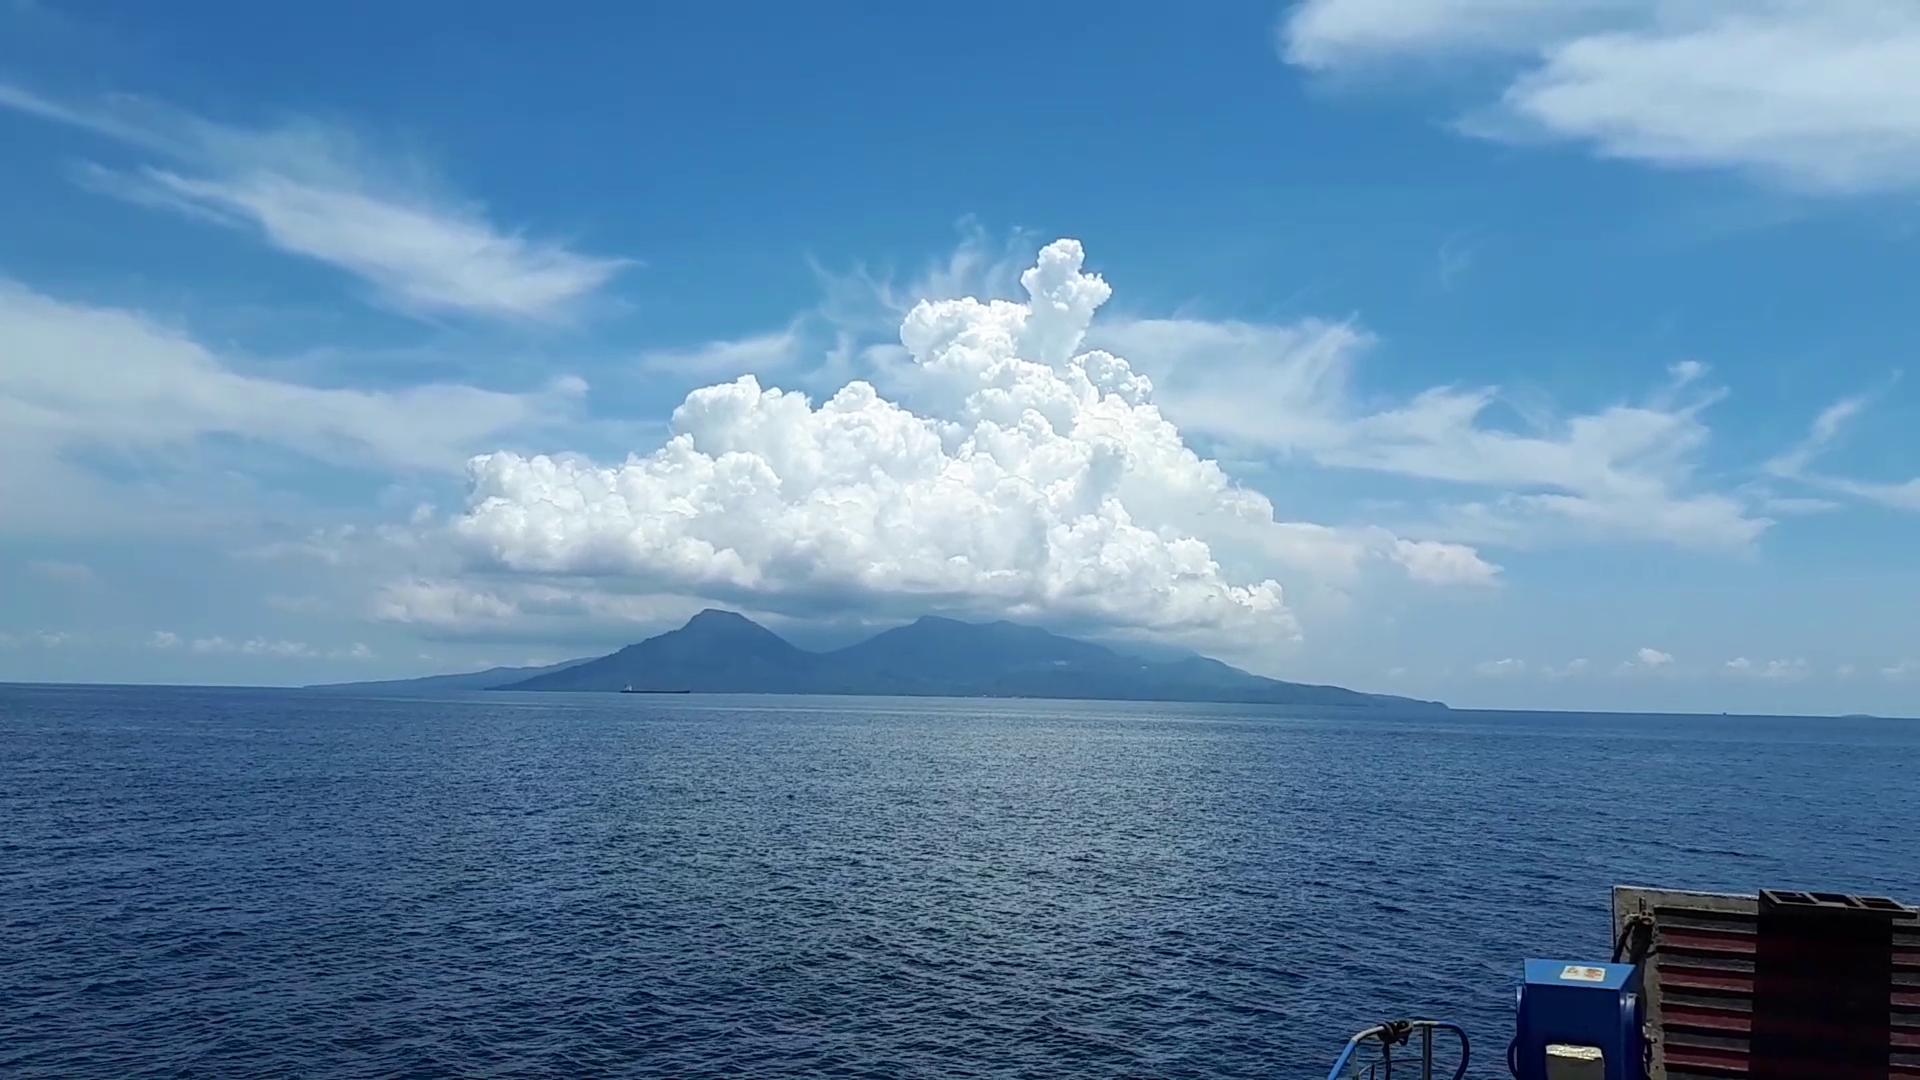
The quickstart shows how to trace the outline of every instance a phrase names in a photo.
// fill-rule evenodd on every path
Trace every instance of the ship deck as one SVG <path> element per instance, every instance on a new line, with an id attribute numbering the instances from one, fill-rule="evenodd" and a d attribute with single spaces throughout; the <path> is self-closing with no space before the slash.
<path id="1" fill-rule="evenodd" d="M 1635 954 L 1644 957 L 1644 1009 L 1653 1044 L 1648 1080 L 1732 1080 L 1756 1075 L 1751 1053 L 1755 1016 L 1756 959 L 1759 951 L 1759 900 L 1757 896 L 1673 891 L 1620 885 L 1613 890 L 1613 923 L 1616 936 L 1636 934 Z M 1889 995 L 1889 1079 L 1920 1080 L 1920 919 L 1910 910 L 1892 916 L 1892 984 Z M 1635 927 L 1635 916 L 1648 921 Z"/>

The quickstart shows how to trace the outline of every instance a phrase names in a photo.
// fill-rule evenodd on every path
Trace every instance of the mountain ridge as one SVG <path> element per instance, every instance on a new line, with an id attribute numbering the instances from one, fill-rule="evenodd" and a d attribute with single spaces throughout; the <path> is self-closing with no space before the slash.
<path id="1" fill-rule="evenodd" d="M 494 689 L 508 682 L 518 681 L 589 662 L 597 658 L 583 657 L 547 665 L 497 666 L 474 672 L 463 672 L 410 678 L 307 685 L 302 690 L 349 693 L 388 693 L 407 696 L 445 692 Z"/>
<path id="2" fill-rule="evenodd" d="M 1294 683 L 1259 676 L 1203 656 L 1155 660 L 1014 622 L 971 623 L 930 615 L 841 648 L 816 652 L 803 649 L 738 613 L 707 608 L 679 627 L 599 657 L 536 670 L 497 669 L 469 675 L 319 687 L 326 690 L 371 689 L 406 692 L 409 684 L 437 683 L 435 689 L 594 692 L 623 690 L 873 696 L 998 697 L 1446 709 L 1442 703 L 1319 684 Z"/>

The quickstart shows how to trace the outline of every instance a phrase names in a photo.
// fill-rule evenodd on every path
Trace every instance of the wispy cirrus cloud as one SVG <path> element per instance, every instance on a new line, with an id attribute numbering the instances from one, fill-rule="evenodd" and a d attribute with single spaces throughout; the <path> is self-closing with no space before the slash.
<path id="1" fill-rule="evenodd" d="M 12 633 L 0 632 L 0 648 L 14 648 L 29 647 L 51 649 L 62 648 L 80 644 L 83 640 L 80 635 L 67 631 L 51 631 L 43 629 L 27 633 Z"/>
<path id="2" fill-rule="evenodd" d="M 133 312 L 64 302 L 0 280 L 0 442 L 30 439 L 54 449 L 85 445 L 144 450 L 186 444 L 208 434 L 232 435 L 280 445 L 326 461 L 351 464 L 372 462 L 401 468 L 459 470 L 471 450 L 513 427 L 549 419 L 586 389 L 579 378 L 560 377 L 545 392 L 529 395 L 503 393 L 457 384 L 432 384 L 394 390 L 362 390 L 305 385 L 245 372 L 178 330 Z"/>
<path id="3" fill-rule="evenodd" d="M 1862 394 L 1844 398 L 1827 407 L 1816 417 L 1806 437 L 1787 451 L 1767 463 L 1766 471 L 1779 478 L 1801 482 L 1832 493 L 1900 510 L 1920 511 L 1920 476 L 1904 481 L 1877 481 L 1839 476 L 1813 469 L 1815 461 L 1832 448 L 1848 424 L 1870 407 L 1875 394 Z"/>
<path id="4" fill-rule="evenodd" d="M 1797 191 L 1834 196 L 1911 189 L 1920 186 L 1920 6 L 1871 0 L 1305 0 L 1292 9 L 1281 30 L 1282 55 L 1298 66 L 1322 72 L 1380 73 L 1469 59 L 1501 65 L 1507 83 L 1495 99 L 1473 109 L 1460 125 L 1469 133 L 1499 139 L 1560 139 L 1584 144 L 1601 156 L 1683 168 L 1727 168 L 1753 173 Z"/>
<path id="5" fill-rule="evenodd" d="M 799 357 L 802 341 L 798 324 L 777 331 L 735 339 L 709 341 L 692 347 L 649 350 L 640 356 L 641 369 L 652 374 L 706 378 L 732 378 L 749 373 L 762 375 L 783 371 L 791 367 Z"/>
<path id="6" fill-rule="evenodd" d="M 1749 546 L 1772 524 L 1737 494 L 1705 489 L 1696 478 L 1699 456 L 1711 436 L 1703 415 L 1724 393 L 1701 385 L 1706 367 L 1690 362 L 1673 365 L 1667 381 L 1636 400 L 1560 416 L 1534 415 L 1532 429 L 1501 428 L 1486 418 L 1502 395 L 1499 387 L 1437 386 L 1385 407 L 1363 407 L 1354 390 L 1356 365 L 1377 339 L 1354 323 L 1310 320 L 1285 326 L 1175 319 L 1138 319 L 1095 327 L 1091 341 L 1124 352 L 1151 378 L 1166 414 L 1184 428 L 1239 446 L 1304 457 L 1324 466 L 1384 473 L 1448 486 L 1456 492 L 1438 510 L 1460 539 L 1527 544 L 1542 539 L 1614 538 L 1651 540 L 1697 550 L 1739 550 Z"/>
<path id="7" fill-rule="evenodd" d="M 529 393 L 509 393 L 450 382 L 377 390 L 310 385 L 250 370 L 247 364 L 215 353 L 178 329 L 131 311 L 70 303 L 0 279 L 0 453 L 15 466 L 0 470 L 0 500 L 14 512 L 0 517 L 0 531 L 57 529 L 81 519 L 118 529 L 126 526 L 130 494 L 157 495 L 128 477 L 149 477 L 188 462 L 190 455 L 238 445 L 252 449 L 267 447 L 328 465 L 433 474 L 459 471 L 469 456 L 516 431 L 534 430 L 572 416 L 587 387 L 579 378 L 563 377 Z M 246 470 L 253 454 L 226 454 L 217 473 Z"/>
<path id="8" fill-rule="evenodd" d="M 81 563 L 59 560 L 32 560 L 27 565 L 28 571 L 37 577 L 50 581 L 73 585 L 89 584 L 98 580 L 97 576 L 89 566 Z"/>
<path id="9" fill-rule="evenodd" d="M 61 102 L 0 82 L 0 107 L 94 133 L 154 159 L 124 170 L 90 164 L 78 173 L 84 184 L 103 193 L 253 233 L 278 250 L 334 266 L 372 285 L 381 303 L 422 317 L 452 314 L 544 323 L 568 321 L 628 263 L 622 259 L 582 254 L 557 241 L 534 239 L 491 222 L 481 205 L 445 193 L 416 162 L 379 160 L 344 128 L 306 119 L 260 129 L 225 125 L 141 98 L 121 96 L 85 104 Z"/>

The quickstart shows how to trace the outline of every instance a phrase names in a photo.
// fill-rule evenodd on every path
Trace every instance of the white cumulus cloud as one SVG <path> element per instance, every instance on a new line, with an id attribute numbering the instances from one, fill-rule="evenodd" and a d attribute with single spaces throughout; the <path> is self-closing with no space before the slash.
<path id="1" fill-rule="evenodd" d="M 559 583 L 546 580 L 495 580 L 483 582 L 444 578 L 416 577 L 388 583 L 374 595 L 369 614 L 377 621 L 406 625 L 432 636 L 467 638 L 550 636 L 599 640 L 612 630 L 630 636 L 654 633 L 678 626 L 712 602 L 694 596 L 610 591 L 593 582 Z M 781 615 L 748 607 L 747 614 L 770 625 L 780 624 Z"/>
<path id="2" fill-rule="evenodd" d="M 1152 379 L 1154 405 L 1183 432 L 1235 456 L 1360 470 L 1425 482 L 1436 497 L 1419 525 L 1400 529 L 1467 542 L 1522 546 L 1618 539 L 1648 540 L 1696 550 L 1747 549 L 1773 522 L 1764 514 L 1807 507 L 1750 491 L 1722 492 L 1701 483 L 1700 459 L 1711 437 L 1704 414 L 1726 394 L 1706 384 L 1707 367 L 1695 361 L 1678 362 L 1648 393 L 1585 411 L 1551 409 L 1493 386 L 1434 386 L 1397 402 L 1360 388 L 1360 363 L 1382 343 L 1357 321 L 1310 318 L 1287 324 L 1105 315 L 1089 327 L 1087 345 L 1126 357 L 1130 370 Z M 824 314 L 852 335 L 897 326 L 912 305 L 907 297 L 1011 296 L 1024 265 L 972 225 L 953 256 L 902 284 L 868 275 L 824 276 L 833 297 Z M 873 345 L 858 353 L 884 391 L 912 381 L 912 360 L 900 346 Z M 1521 424 L 1497 422 L 1499 412 L 1517 413 Z"/>
<path id="3" fill-rule="evenodd" d="M 1589 661 L 1585 658 L 1576 658 L 1571 660 L 1563 666 L 1556 668 L 1549 666 L 1546 670 L 1547 678 L 1554 680 L 1570 679 L 1579 677 L 1585 673 L 1589 666 Z"/>
<path id="4" fill-rule="evenodd" d="M 519 613 L 516 605 L 491 593 L 475 589 L 453 582 L 410 580 L 390 584 L 381 589 L 374 602 L 372 613 L 375 618 L 384 621 L 447 628 L 466 628 L 478 624 L 491 624 L 505 621 Z"/>
<path id="5" fill-rule="evenodd" d="M 147 647 L 163 651 L 184 650 L 202 656 L 237 656 L 287 660 L 365 660 L 373 657 L 373 651 L 361 642 L 329 650 L 319 649 L 305 642 L 259 637 L 237 638 L 215 635 L 188 639 L 173 631 L 153 631 L 146 640 Z"/>
<path id="6" fill-rule="evenodd" d="M 924 300 L 905 314 L 899 338 L 911 360 L 898 371 L 899 401 L 855 380 L 820 404 L 747 377 L 693 391 L 673 415 L 671 439 L 654 453 L 606 466 L 572 456 L 484 455 L 473 460 L 470 507 L 451 524 L 455 534 L 490 565 L 525 574 L 621 579 L 632 587 L 790 609 L 840 604 L 907 611 L 935 606 L 1169 632 L 1236 632 L 1269 641 L 1293 638 L 1299 632 L 1277 576 L 1290 570 L 1337 573 L 1394 563 L 1418 581 L 1485 582 L 1496 571 L 1463 545 L 1404 540 L 1380 529 L 1345 530 L 1276 520 L 1273 505 L 1194 452 L 1156 404 L 1152 382 L 1109 351 L 1081 348 L 1093 315 L 1111 294 L 1102 278 L 1083 272 L 1081 245 L 1064 239 L 1048 245 L 1020 279 L 1029 301 Z M 435 609 L 423 593 L 410 606 Z"/>
<path id="7" fill-rule="evenodd" d="M 1737 657 L 1725 663 L 1725 670 L 1731 677 L 1756 678 L 1771 681 L 1802 681 L 1812 674 L 1811 665 L 1804 659 L 1772 660 L 1762 663 L 1753 661 L 1745 657 Z"/>
<path id="8" fill-rule="evenodd" d="M 1804 191 L 1839 194 L 1911 188 L 1920 184 L 1920 6 L 1894 0 L 1308 0 L 1293 7 L 1283 27 L 1282 52 L 1295 64 L 1321 71 L 1360 71 L 1453 58 L 1490 57 L 1508 66 L 1506 89 L 1464 126 L 1470 131 L 1497 137 L 1547 136 L 1582 142 L 1602 155 L 1672 166 L 1738 168 Z"/>
<path id="9" fill-rule="evenodd" d="M 1651 647 L 1640 647 L 1630 659 L 1622 662 L 1616 670 L 1617 674 L 1627 676 L 1671 672 L 1676 664 L 1673 654 Z"/>
<path id="10" fill-rule="evenodd" d="M 1392 557 L 1403 566 L 1413 580 L 1429 584 L 1492 584 L 1495 580 L 1499 569 L 1485 560 L 1472 548 L 1459 544 L 1428 540 L 1418 541 L 1395 539 Z"/>
<path id="11" fill-rule="evenodd" d="M 185 643 L 190 651 L 199 654 L 233 654 L 291 659 L 312 657 L 314 653 L 310 646 L 301 642 L 255 638 L 240 640 L 230 640 L 222 636 L 197 638 Z"/>

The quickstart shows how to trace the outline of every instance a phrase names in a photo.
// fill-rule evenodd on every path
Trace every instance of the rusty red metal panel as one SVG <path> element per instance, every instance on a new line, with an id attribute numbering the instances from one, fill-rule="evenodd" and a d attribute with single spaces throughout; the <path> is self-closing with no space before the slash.
<path id="1" fill-rule="evenodd" d="M 1841 894 L 1762 890 L 1758 896 L 1749 1073 L 1756 1080 L 1884 1080 L 1891 1064 L 1893 968 L 1892 926 L 1907 910 L 1889 900 Z"/>
<path id="2" fill-rule="evenodd" d="M 1753 1060 L 1757 975 L 1770 981 L 1768 992 L 1796 985 L 1791 977 L 1783 985 L 1777 964 L 1771 972 L 1761 970 L 1760 900 L 1757 895 L 1709 894 L 1620 886 L 1614 895 L 1614 926 L 1633 958 L 1644 964 L 1650 1080 L 1765 1080 L 1769 1064 Z M 1920 913 L 1881 897 L 1848 897 L 1864 912 L 1880 912 L 1890 925 L 1880 992 L 1884 1059 L 1873 1075 L 1898 1080 L 1920 1080 Z M 1762 1052 L 1774 1056 L 1766 1042 L 1783 1029 L 1790 1039 L 1845 1039 L 1853 1028 L 1822 1027 L 1820 1016 L 1781 1018 L 1762 994 Z M 1842 1080 L 1857 1074 L 1833 1071 L 1831 1061 L 1798 1068 L 1794 1075 L 1805 1080 Z"/>

